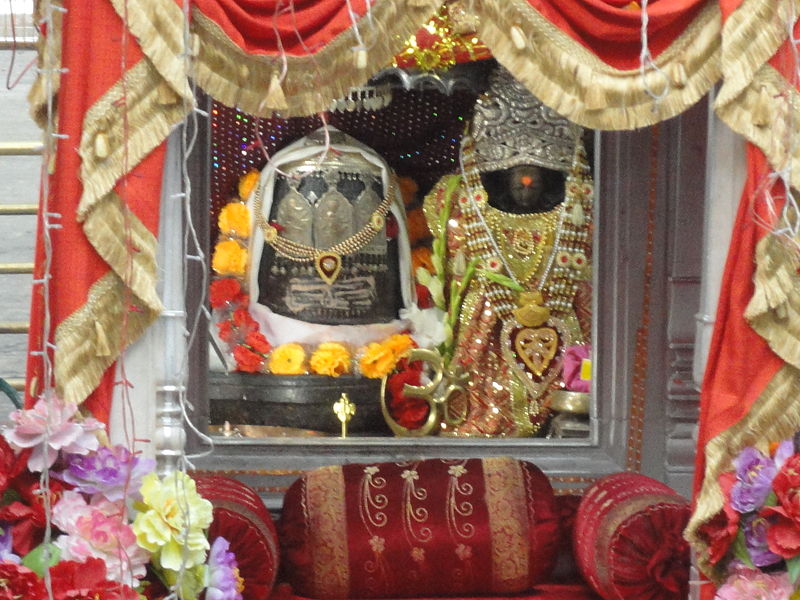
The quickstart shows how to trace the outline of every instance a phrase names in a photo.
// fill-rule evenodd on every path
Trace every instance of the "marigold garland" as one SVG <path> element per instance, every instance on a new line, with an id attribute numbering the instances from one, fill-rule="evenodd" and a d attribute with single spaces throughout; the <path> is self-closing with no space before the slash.
<path id="1" fill-rule="evenodd" d="M 222 208 L 219 214 L 218 221 L 218 226 L 221 233 L 228 235 L 233 235 L 245 238 L 250 237 L 250 220 L 249 211 L 246 205 L 239 201 L 229 203 Z"/>
<path id="2" fill-rule="evenodd" d="M 352 358 L 346 347 L 342 344 L 337 342 L 327 342 L 319 345 L 310 358 L 309 363 L 312 372 L 316 374 L 325 375 L 333 377 L 337 377 L 343 374 L 350 373 Z"/>
<path id="3" fill-rule="evenodd" d="M 243 201 L 247 200 L 260 179 L 260 173 L 257 169 L 252 169 L 240 178 L 238 185 L 238 195 Z"/>
<path id="4" fill-rule="evenodd" d="M 243 276 L 246 270 L 248 258 L 248 254 L 247 250 L 234 240 L 225 240 L 217 244 L 214 253 L 212 260 L 212 267 L 215 272 L 221 275 L 228 275 Z"/>
<path id="5" fill-rule="evenodd" d="M 415 344 L 408 334 L 396 334 L 380 343 L 371 343 L 366 346 L 359 362 L 361 373 L 368 378 L 381 378 L 390 373 L 395 367 L 397 363 Z"/>
<path id="6" fill-rule="evenodd" d="M 289 343 L 276 347 L 270 356 L 269 363 L 269 369 L 272 374 L 279 375 L 298 375 L 306 373 L 305 362 L 305 351 L 300 343 Z"/>

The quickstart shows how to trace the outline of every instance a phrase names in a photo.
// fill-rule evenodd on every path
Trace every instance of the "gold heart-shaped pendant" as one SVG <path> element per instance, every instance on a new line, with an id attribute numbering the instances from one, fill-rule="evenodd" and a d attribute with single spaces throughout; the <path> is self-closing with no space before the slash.
<path id="1" fill-rule="evenodd" d="M 523 327 L 516 332 L 513 338 L 514 349 L 519 357 L 532 372 L 541 377 L 555 356 L 558 345 L 558 333 L 550 327 L 541 327 L 537 328 Z"/>
<path id="2" fill-rule="evenodd" d="M 315 266 L 318 273 L 325 283 L 332 285 L 338 277 L 340 273 L 342 264 L 341 256 L 332 252 L 323 252 L 318 255 L 315 260 Z"/>

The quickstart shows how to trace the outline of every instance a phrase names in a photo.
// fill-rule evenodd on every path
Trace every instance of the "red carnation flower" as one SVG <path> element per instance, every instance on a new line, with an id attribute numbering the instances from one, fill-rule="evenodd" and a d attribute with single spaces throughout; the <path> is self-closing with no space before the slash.
<path id="1" fill-rule="evenodd" d="M 400 425 L 408 429 L 416 429 L 423 426 L 428 417 L 430 407 L 424 399 L 406 396 L 403 392 L 405 384 L 417 386 L 421 384 L 421 363 L 417 361 L 408 366 L 407 359 L 403 359 L 399 365 L 400 370 L 389 376 L 387 383 L 390 399 L 388 408 L 393 419 Z"/>
<path id="2" fill-rule="evenodd" d="M 218 279 L 212 282 L 209 289 L 209 296 L 212 308 L 221 308 L 237 299 L 242 290 L 240 282 L 234 278 Z"/>
<path id="3" fill-rule="evenodd" d="M 258 327 L 256 322 L 252 317 L 247 309 L 243 308 L 240 308 L 234 311 L 232 318 L 233 325 L 244 333 L 244 335 L 252 331 L 257 331 Z"/>
<path id="4" fill-rule="evenodd" d="M 244 343 L 254 351 L 263 355 L 268 353 L 271 349 L 270 344 L 263 334 L 257 331 L 252 331 L 247 335 Z"/>
<path id="5" fill-rule="evenodd" d="M 246 372 L 255 373 L 260 371 L 264 360 L 263 356 L 242 345 L 239 345 L 234 348 L 233 353 L 234 358 L 236 361 L 238 370 Z"/>
<path id="6" fill-rule="evenodd" d="M 13 480 L 19 475 L 25 471 L 28 459 L 32 451 L 31 449 L 25 449 L 18 454 L 14 450 L 7 442 L 4 436 L 0 435 L 0 497 L 7 488 L 12 486 Z"/>
<path id="7" fill-rule="evenodd" d="M 773 552 L 785 558 L 791 558 L 800 554 L 800 455 L 795 454 L 786 461 L 774 479 L 772 485 L 778 500 L 778 505 L 764 509 L 763 513 L 777 515 L 777 521 L 768 529 L 767 536 L 768 547 Z"/>
<path id="8" fill-rule="evenodd" d="M 121 583 L 107 580 L 106 567 L 104 562 L 98 558 L 88 558 L 83 564 L 73 561 L 62 561 L 53 566 L 50 571 L 54 600 L 139 600 L 138 594 L 131 588 Z"/>
<path id="9" fill-rule="evenodd" d="M 427 287 L 418 283 L 415 285 L 417 297 L 417 305 L 420 309 L 424 309 L 433 307 L 434 305 L 431 294 Z"/>
<path id="10" fill-rule="evenodd" d="M 2 562 L 0 565 L 0 600 L 43 600 L 47 595 L 44 584 L 33 571 L 23 566 L 9 562 Z"/>
<path id="11" fill-rule="evenodd" d="M 719 479 L 720 486 L 725 496 L 725 503 L 723 509 L 709 521 L 705 523 L 699 528 L 699 532 L 706 540 L 709 546 L 709 561 L 714 565 L 724 558 L 737 535 L 739 524 L 739 513 L 732 508 L 730 502 L 730 492 L 736 479 L 735 473 L 729 472 L 723 474 Z"/>
<path id="12" fill-rule="evenodd" d="M 233 338 L 233 325 L 231 321 L 225 320 L 217 323 L 218 332 L 220 339 L 226 342 L 231 342 Z"/>

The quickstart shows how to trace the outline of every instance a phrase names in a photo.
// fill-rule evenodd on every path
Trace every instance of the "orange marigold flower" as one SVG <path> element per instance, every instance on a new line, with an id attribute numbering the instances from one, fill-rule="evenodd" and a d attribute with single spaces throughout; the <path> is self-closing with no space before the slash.
<path id="1" fill-rule="evenodd" d="M 305 373 L 305 351 L 301 345 L 297 343 L 287 343 L 279 346 L 273 350 L 269 360 L 269 369 L 271 373 L 278 375 L 297 375 Z"/>
<path id="2" fill-rule="evenodd" d="M 418 267 L 422 267 L 432 274 L 435 272 L 431 257 L 432 253 L 430 248 L 423 246 L 412 249 L 411 253 L 412 267 L 413 273 L 417 272 Z"/>
<path id="3" fill-rule="evenodd" d="M 429 240 L 432 236 L 427 224 L 426 218 L 421 208 L 417 208 L 408 212 L 406 216 L 407 227 L 409 239 L 412 246 L 424 241 Z"/>
<path id="4" fill-rule="evenodd" d="M 225 240 L 217 244 L 214 253 L 212 260 L 212 267 L 215 272 L 221 275 L 244 275 L 247 266 L 248 254 L 247 250 L 234 240 Z"/>
<path id="5" fill-rule="evenodd" d="M 362 355 L 359 361 L 359 366 L 362 374 L 369 378 L 382 378 L 393 370 L 397 362 L 398 358 L 389 346 L 383 343 L 371 343 L 366 346 Z"/>
<path id="6" fill-rule="evenodd" d="M 238 190 L 239 197 L 243 200 L 247 200 L 258 182 L 261 173 L 257 169 L 252 169 L 239 179 Z"/>
<path id="7" fill-rule="evenodd" d="M 391 350 L 394 355 L 398 360 L 416 345 L 413 340 L 408 334 L 396 334 L 391 336 L 382 343 Z"/>
<path id="8" fill-rule="evenodd" d="M 218 225 L 221 232 L 230 235 L 236 235 L 240 237 L 250 237 L 250 215 L 246 205 L 240 202 L 231 202 L 223 207 L 218 216 Z"/>
<path id="9" fill-rule="evenodd" d="M 347 349 L 343 344 L 336 342 L 327 342 L 319 345 L 310 358 L 309 364 L 313 373 L 335 377 L 351 372 L 351 356 Z"/>

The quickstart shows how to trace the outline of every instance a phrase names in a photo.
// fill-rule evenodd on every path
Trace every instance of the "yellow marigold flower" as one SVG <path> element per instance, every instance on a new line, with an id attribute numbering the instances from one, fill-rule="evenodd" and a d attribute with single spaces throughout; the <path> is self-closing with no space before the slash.
<path id="1" fill-rule="evenodd" d="M 381 378 L 389 373 L 393 370 L 398 358 L 389 346 L 382 343 L 371 343 L 365 347 L 364 352 L 359 361 L 359 366 L 362 374 L 369 378 Z"/>
<path id="2" fill-rule="evenodd" d="M 270 355 L 269 364 L 269 369 L 272 374 L 281 375 L 296 375 L 305 373 L 305 352 L 302 346 L 297 343 L 290 343 L 281 345 L 274 349 Z"/>
<path id="3" fill-rule="evenodd" d="M 226 240 L 220 242 L 216 245 L 212 260 L 212 267 L 215 272 L 221 275 L 244 275 L 247 266 L 248 254 L 247 250 L 234 240 Z"/>
<path id="4" fill-rule="evenodd" d="M 383 342 L 394 354 L 397 360 L 414 347 L 414 343 L 411 337 L 407 334 L 396 334 L 391 336 Z"/>
<path id="5" fill-rule="evenodd" d="M 186 474 L 176 470 L 160 480 L 155 473 L 150 473 L 143 478 L 140 490 L 144 510 L 137 515 L 132 526 L 138 545 L 151 553 L 163 569 L 178 571 L 181 567 L 190 568 L 204 563 L 209 545 L 204 530 L 210 526 L 212 519 L 212 505 L 196 492 L 195 482 Z"/>
<path id="6" fill-rule="evenodd" d="M 258 182 L 261 173 L 257 169 L 252 169 L 239 179 L 238 190 L 239 197 L 243 200 L 247 200 Z"/>
<path id="7" fill-rule="evenodd" d="M 250 237 L 250 216 L 246 205 L 240 202 L 231 202 L 221 209 L 218 219 L 218 225 L 221 232 L 225 234 L 235 235 L 242 237 Z"/>
<path id="8" fill-rule="evenodd" d="M 345 373 L 349 373 L 351 369 L 351 358 L 350 354 L 343 344 L 335 342 L 327 342 L 319 345 L 312 355 L 309 362 L 312 372 L 317 374 L 337 377 Z"/>

